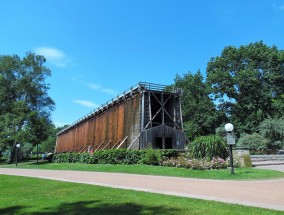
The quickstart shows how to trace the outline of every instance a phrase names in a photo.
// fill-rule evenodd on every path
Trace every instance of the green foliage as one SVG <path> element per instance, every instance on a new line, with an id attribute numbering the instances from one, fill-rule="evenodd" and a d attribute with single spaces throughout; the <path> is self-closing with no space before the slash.
<path id="1" fill-rule="evenodd" d="M 218 169 L 224 169 L 228 166 L 225 160 L 221 158 L 214 158 L 210 161 L 208 161 L 205 159 L 193 159 L 191 160 L 184 158 L 175 159 L 177 158 L 170 158 L 172 159 L 167 159 L 162 161 L 161 164 L 163 166 L 174 167 L 181 168 L 185 168 L 197 170 L 201 170 Z"/>
<path id="2" fill-rule="evenodd" d="M 224 159 L 228 157 L 227 145 L 222 137 L 216 135 L 213 135 L 209 136 L 203 136 L 195 138 L 188 146 L 193 158 L 206 158 L 211 160 L 215 157 L 219 157 Z"/>
<path id="3" fill-rule="evenodd" d="M 216 109 L 214 104 L 209 97 L 211 91 L 210 89 L 210 85 L 206 84 L 202 75 L 200 71 L 194 74 L 188 73 L 182 77 L 177 75 L 175 79 L 175 87 L 182 88 L 183 90 L 182 105 L 182 109 L 184 125 L 184 130 L 189 140 L 193 140 L 195 137 L 203 135 L 214 134 L 216 129 L 226 118 L 224 113 Z"/>
<path id="4" fill-rule="evenodd" d="M 111 150 L 103 150 L 97 151 L 91 154 L 89 153 L 63 153 L 54 155 L 53 160 L 56 163 L 77 163 L 100 164 L 139 164 L 137 163 L 152 165 L 158 165 L 162 158 L 166 158 L 177 157 L 177 151 L 173 150 L 156 150 L 152 149 L 142 150 L 138 150 L 116 149 Z"/>
<path id="5" fill-rule="evenodd" d="M 221 126 L 217 128 L 216 129 L 215 131 L 216 135 L 220 136 L 221 137 L 226 137 L 227 133 L 227 131 L 225 129 L 224 125 Z"/>
<path id="6" fill-rule="evenodd" d="M 284 148 L 284 118 L 279 118 L 281 119 L 267 119 L 262 122 L 259 127 L 260 133 L 263 136 L 269 140 L 267 144 L 267 149 L 276 151 L 274 150 L 281 149 L 283 146 Z"/>
<path id="7" fill-rule="evenodd" d="M 265 119 L 269 117 L 276 117 L 283 116 L 284 111 L 283 107 L 284 103 L 283 97 L 284 91 L 284 66 L 284 54 L 283 50 L 278 50 L 276 46 L 269 47 L 261 42 L 258 42 L 237 48 L 233 46 L 229 46 L 224 48 L 220 56 L 211 59 L 207 67 L 207 81 L 212 88 L 212 94 L 220 110 L 224 110 L 234 124 L 238 134 L 245 133 L 251 133 L 256 132 L 259 124 Z"/>
<path id="8" fill-rule="evenodd" d="M 18 154 L 20 159 L 26 159 L 30 158 L 32 149 L 33 149 L 33 145 L 29 143 L 23 143 L 20 148 L 19 147 Z"/>
<path id="9" fill-rule="evenodd" d="M 53 153 L 55 151 L 56 139 L 56 134 L 63 129 L 69 126 L 67 125 L 65 125 L 61 127 L 57 127 L 57 129 L 52 123 L 48 128 L 48 136 L 46 140 L 41 142 L 41 151 L 44 152 L 49 152 Z"/>
<path id="10" fill-rule="evenodd" d="M 262 136 L 256 133 L 250 134 L 252 135 L 245 134 L 238 140 L 237 145 L 238 147 L 247 148 L 250 150 L 255 151 L 264 151 L 268 148 L 267 147 L 268 140 Z"/>
<path id="11" fill-rule="evenodd" d="M 28 52 L 25 57 L 22 59 L 16 55 L 10 56 L 4 55 L 0 57 L 0 102 L 1 106 L 0 111 L 0 147 L 4 149 L 9 148 L 13 148 L 18 143 L 23 143 L 27 142 L 34 145 L 46 139 L 48 135 L 47 133 L 48 127 L 51 123 L 50 118 L 50 113 L 54 108 L 54 103 L 48 95 L 47 92 L 49 88 L 48 84 L 45 83 L 45 79 L 50 75 L 50 70 L 43 65 L 46 61 L 44 57 L 36 55 Z M 10 160 L 13 161 L 15 150 L 11 150 L 11 155 Z"/>
<path id="12" fill-rule="evenodd" d="M 158 165 L 162 159 L 161 152 L 160 150 L 150 149 L 152 148 L 145 150 L 145 153 L 141 161 L 142 164 L 153 165 Z"/>

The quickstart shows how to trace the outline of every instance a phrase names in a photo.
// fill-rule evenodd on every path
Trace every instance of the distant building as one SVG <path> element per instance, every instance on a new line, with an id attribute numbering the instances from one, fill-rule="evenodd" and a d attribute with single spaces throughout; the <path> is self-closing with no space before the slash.
<path id="1" fill-rule="evenodd" d="M 57 134 L 56 149 L 56 153 L 69 152 L 91 152 L 99 150 L 124 148 L 131 149 L 142 149 L 151 147 L 157 149 L 184 149 L 186 141 L 186 137 L 183 131 L 182 113 L 181 110 L 181 89 L 173 89 L 164 85 L 141 82 L 139 84 L 113 99 L 111 101 L 92 112 Z"/>

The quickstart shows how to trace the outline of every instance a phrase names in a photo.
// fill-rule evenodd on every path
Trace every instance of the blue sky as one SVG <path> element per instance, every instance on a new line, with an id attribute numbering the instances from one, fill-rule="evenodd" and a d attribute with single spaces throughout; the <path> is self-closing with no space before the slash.
<path id="1" fill-rule="evenodd" d="M 210 1 L 200 0 L 60 0 L 0 0 L 0 17 L 1 23 L 0 30 L 0 55 L 15 54 L 22 56 L 29 51 L 44 55 L 47 59 L 47 65 L 52 71 L 52 77 L 47 80 L 51 87 L 49 94 L 56 103 L 56 109 L 52 114 L 52 119 L 57 126 L 72 123 L 140 81 L 150 82 L 169 85 L 173 83 L 176 74 L 182 75 L 190 71 L 194 73 L 199 69 L 205 75 L 206 66 L 211 57 L 219 56 L 224 47 L 230 45 L 239 46 L 262 40 L 268 45 L 275 45 L 280 49 L 284 49 L 284 0 L 237 0 L 233 1 L 223 0 Z"/>

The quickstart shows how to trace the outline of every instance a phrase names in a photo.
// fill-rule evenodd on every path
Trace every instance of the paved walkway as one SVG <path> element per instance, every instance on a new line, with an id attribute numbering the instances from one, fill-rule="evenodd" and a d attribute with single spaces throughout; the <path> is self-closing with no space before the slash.
<path id="1" fill-rule="evenodd" d="M 224 202 L 272 209 L 284 211 L 284 179 L 267 180 L 245 181 L 212 180 L 202 179 L 196 179 L 172 177 L 139 175 L 116 173 L 102 173 L 94 172 L 51 170 L 20 169 L 0 168 L 0 174 L 25 176 L 32 177 L 43 178 L 62 181 L 91 184 L 110 187 L 142 191 L 194 198 L 219 201 Z"/>
<path id="2" fill-rule="evenodd" d="M 275 170 L 279 171 L 284 172 L 284 165 L 280 164 L 282 165 L 276 164 L 278 165 L 273 165 L 269 164 L 271 165 L 263 165 L 257 166 L 254 168 L 260 169 L 264 169 Z"/>

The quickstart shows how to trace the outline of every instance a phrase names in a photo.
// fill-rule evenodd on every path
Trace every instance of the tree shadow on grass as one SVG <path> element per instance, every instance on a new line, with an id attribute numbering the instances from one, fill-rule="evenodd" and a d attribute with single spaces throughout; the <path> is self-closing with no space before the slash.
<path id="1" fill-rule="evenodd" d="M 25 165 L 39 165 L 48 164 L 49 163 L 48 160 L 39 160 L 37 164 L 37 161 L 36 160 L 28 164 Z"/>
<path id="2" fill-rule="evenodd" d="M 27 207 L 21 206 L 12 206 L 10 207 L 4 208 L 0 208 L 0 214 L 3 215 L 9 215 L 16 214 L 23 209 Z"/>
<path id="3" fill-rule="evenodd" d="M 152 215 L 150 214 L 169 214 L 167 215 L 181 214 L 180 209 L 172 208 L 161 206 L 149 206 L 132 203 L 128 203 L 116 204 L 106 203 L 98 201 L 79 201 L 81 202 L 67 203 L 63 203 L 56 208 L 47 207 L 43 211 L 39 211 L 28 214 L 37 215 L 35 214 L 48 215 L 63 215 L 61 214 L 75 215 L 96 214 L 111 215 L 115 214 L 116 215 L 125 214 L 129 215 L 146 214 Z"/>

